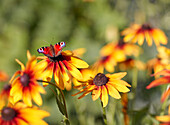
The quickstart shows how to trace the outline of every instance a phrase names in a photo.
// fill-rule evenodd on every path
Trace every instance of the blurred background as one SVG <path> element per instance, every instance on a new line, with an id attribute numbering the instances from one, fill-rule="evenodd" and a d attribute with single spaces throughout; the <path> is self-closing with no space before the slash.
<path id="1" fill-rule="evenodd" d="M 20 67 L 15 61 L 16 58 L 25 63 L 27 62 L 26 53 L 27 49 L 34 55 L 39 56 L 37 49 L 43 46 L 48 46 L 64 40 L 66 43 L 64 50 L 73 50 L 79 48 L 86 48 L 86 52 L 82 58 L 84 60 L 90 64 L 93 64 L 99 56 L 100 49 L 107 43 L 119 40 L 121 31 L 130 26 L 130 24 L 135 23 L 141 24 L 146 22 L 164 31 L 168 38 L 170 38 L 170 0 L 0 0 L 0 70 L 7 72 L 11 77 L 14 72 L 20 69 Z M 70 96 L 78 91 L 73 89 L 69 92 L 65 91 L 66 101 L 70 120 L 72 125 L 84 124 L 85 125 L 96 125 L 94 124 L 102 125 L 103 123 L 101 112 L 102 112 L 99 99 L 97 101 L 93 102 L 90 95 L 80 100 L 72 96 Z M 153 120 L 152 116 L 158 115 L 160 108 L 160 101 L 161 91 L 159 87 L 151 90 L 146 90 L 145 86 L 150 83 L 143 78 L 143 74 L 147 73 L 142 71 L 139 75 L 139 83 L 146 83 L 142 85 L 138 85 L 137 98 L 134 108 L 128 113 L 132 114 L 132 110 L 135 115 L 136 123 L 142 124 L 157 124 L 157 122 Z M 48 94 L 43 95 L 44 101 L 42 108 L 50 112 L 51 116 L 45 119 L 50 125 L 62 124 L 61 121 L 63 117 L 57 107 L 55 99 L 50 89 L 46 88 Z M 121 109 L 120 100 L 116 100 L 110 97 L 109 105 L 107 107 L 108 124 L 113 125 L 121 125 L 123 116 Z M 145 54 L 140 58 L 145 62 L 152 58 L 154 58 L 157 53 L 155 45 L 149 48 L 146 43 L 142 46 Z M 153 100 L 148 99 L 148 95 L 154 97 Z M 131 78 L 125 78 L 129 83 L 131 82 Z M 170 44 L 166 45 L 170 47 Z M 3 83 L 1 85 L 2 88 Z"/>

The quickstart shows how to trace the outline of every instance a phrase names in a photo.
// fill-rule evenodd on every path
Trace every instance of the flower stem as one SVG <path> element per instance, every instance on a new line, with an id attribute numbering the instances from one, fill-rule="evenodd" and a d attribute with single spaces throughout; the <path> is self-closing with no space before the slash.
<path id="1" fill-rule="evenodd" d="M 106 111 L 105 107 L 103 107 L 103 104 L 101 100 L 101 104 L 103 112 L 103 116 L 104 124 L 107 125 L 107 122 Z"/>
<path id="2" fill-rule="evenodd" d="M 63 100 L 64 106 L 66 112 L 65 116 L 67 118 L 63 121 L 69 122 L 67 110 L 66 105 L 65 99 L 64 95 L 62 91 L 57 85 L 53 83 L 48 81 L 38 80 L 36 81 L 41 82 L 43 82 L 48 83 L 53 86 L 57 88 L 61 94 Z M 66 124 L 68 124 L 67 122 Z"/>
<path id="3" fill-rule="evenodd" d="M 132 83 L 133 91 L 136 89 L 137 85 L 138 73 L 138 71 L 136 67 L 134 67 L 133 72 Z"/>
<path id="4" fill-rule="evenodd" d="M 132 99 L 132 112 L 134 108 L 135 103 L 134 105 L 135 101 L 136 91 L 138 76 L 138 70 L 135 66 L 133 69 L 132 85 L 132 92 L 133 96 Z M 131 119 L 132 125 L 136 124 L 135 123 L 135 118 L 134 114 L 132 114 Z"/>

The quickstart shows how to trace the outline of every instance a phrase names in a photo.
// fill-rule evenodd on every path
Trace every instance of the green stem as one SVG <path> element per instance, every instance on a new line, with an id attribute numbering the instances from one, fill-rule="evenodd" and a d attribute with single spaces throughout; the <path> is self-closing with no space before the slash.
<path id="1" fill-rule="evenodd" d="M 135 90 L 137 86 L 138 72 L 137 68 L 135 66 L 133 70 L 132 83 L 132 87 L 134 88 L 132 88 L 135 93 L 134 89 Z"/>
<path id="2" fill-rule="evenodd" d="M 48 81 L 38 80 L 36 81 L 41 82 L 50 83 L 48 84 L 52 85 L 57 88 L 60 92 L 62 96 L 63 101 L 66 113 L 66 117 L 68 121 L 68 115 L 66 105 L 65 99 L 64 95 L 62 91 L 57 85 L 53 83 Z"/>
<path id="3" fill-rule="evenodd" d="M 135 66 L 133 70 L 132 83 L 132 92 L 133 96 L 132 101 L 132 112 L 134 108 L 135 99 L 136 93 L 137 82 L 138 78 L 138 70 Z M 135 117 L 133 113 L 132 114 L 131 119 L 132 125 L 133 125 L 137 124 L 135 122 Z"/>
<path id="4" fill-rule="evenodd" d="M 103 112 L 103 116 L 104 124 L 107 125 L 107 120 L 106 113 L 106 109 L 107 108 L 103 107 L 103 104 L 101 100 L 101 104 Z"/>

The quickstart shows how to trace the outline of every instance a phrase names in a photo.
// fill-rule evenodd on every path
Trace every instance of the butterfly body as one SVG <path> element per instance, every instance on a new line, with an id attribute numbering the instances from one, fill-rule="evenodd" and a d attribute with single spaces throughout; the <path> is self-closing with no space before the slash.
<path id="1" fill-rule="evenodd" d="M 46 56 L 50 58 L 53 58 L 58 56 L 58 54 L 59 56 L 62 50 L 62 48 L 66 46 L 65 42 L 58 42 L 60 43 L 56 43 L 55 45 L 45 46 L 47 47 L 42 47 L 36 50 L 40 53 L 42 53 Z"/>

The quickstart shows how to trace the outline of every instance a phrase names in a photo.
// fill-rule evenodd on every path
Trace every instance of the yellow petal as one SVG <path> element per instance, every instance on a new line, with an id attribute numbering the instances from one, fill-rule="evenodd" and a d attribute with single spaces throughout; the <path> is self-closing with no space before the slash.
<path id="1" fill-rule="evenodd" d="M 73 50 L 74 55 L 79 57 L 83 55 L 86 51 L 86 49 L 84 48 L 80 48 Z"/>
<path id="2" fill-rule="evenodd" d="M 157 32 L 156 33 L 158 36 L 160 43 L 164 44 L 165 45 L 168 43 L 167 38 L 165 34 L 162 30 L 158 29 L 153 29 Z"/>
<path id="3" fill-rule="evenodd" d="M 128 92 L 131 91 L 124 85 L 116 84 L 112 85 L 120 92 L 125 92 L 123 93 Z"/>
<path id="4" fill-rule="evenodd" d="M 67 61 L 75 66 L 75 67 L 80 68 L 88 68 L 89 66 L 86 62 L 77 57 L 75 57 L 71 56 L 70 58 L 72 59 L 69 61 Z"/>
<path id="5" fill-rule="evenodd" d="M 137 36 L 136 34 L 132 40 L 131 39 L 132 43 L 136 43 L 138 39 L 138 34 Z"/>
<path id="6" fill-rule="evenodd" d="M 21 70 L 24 71 L 25 69 L 25 68 L 24 64 L 17 59 L 15 59 L 17 63 L 21 65 Z"/>
<path id="7" fill-rule="evenodd" d="M 31 89 L 31 95 L 35 103 L 40 106 L 42 105 L 42 99 L 39 92 L 37 90 L 33 89 Z"/>
<path id="8" fill-rule="evenodd" d="M 107 107 L 106 106 L 108 103 L 108 93 L 106 87 L 103 85 L 101 88 L 101 93 L 102 91 L 101 96 L 101 100 L 103 103 L 103 107 Z"/>
<path id="9" fill-rule="evenodd" d="M 28 125 L 28 123 L 22 119 L 17 117 L 15 117 L 16 124 L 19 125 Z"/>
<path id="10" fill-rule="evenodd" d="M 22 73 L 20 72 L 22 71 L 16 71 L 10 80 L 9 83 L 13 84 L 14 82 L 15 84 L 16 79 L 17 81 L 19 77 L 15 79 L 16 76 Z"/>
<path id="11" fill-rule="evenodd" d="M 31 55 L 29 50 L 27 50 L 27 56 L 28 60 L 31 59 Z"/>
<path id="12" fill-rule="evenodd" d="M 70 79 L 70 78 L 63 63 L 60 61 L 59 62 L 59 63 L 61 71 L 62 74 L 64 79 L 66 80 L 64 81 L 69 81 Z"/>
<path id="13" fill-rule="evenodd" d="M 32 105 L 32 101 L 30 100 L 32 100 L 29 88 L 28 87 L 24 87 L 23 90 L 23 102 L 29 106 L 31 107 Z"/>
<path id="14" fill-rule="evenodd" d="M 145 31 L 145 34 L 146 40 L 149 46 L 152 46 L 152 39 L 151 35 L 149 31 Z"/>
<path id="15" fill-rule="evenodd" d="M 47 68 L 48 64 L 49 63 L 45 60 L 41 60 L 43 61 L 38 62 L 36 66 L 35 65 L 35 70 L 43 70 L 43 71 Z"/>
<path id="16" fill-rule="evenodd" d="M 131 32 L 133 33 L 129 33 L 129 34 L 125 36 L 123 40 L 126 42 L 131 40 L 136 34 L 135 32 Z"/>
<path id="17" fill-rule="evenodd" d="M 109 72 L 114 72 L 114 66 L 115 65 L 111 64 L 108 60 L 105 65 L 106 70 Z"/>
<path id="18" fill-rule="evenodd" d="M 116 62 L 121 62 L 126 60 L 126 56 L 123 50 L 116 50 L 115 52 L 114 50 L 113 57 L 114 58 Z"/>
<path id="19" fill-rule="evenodd" d="M 97 89 L 93 90 L 92 94 L 92 98 L 94 102 L 96 100 L 100 97 L 101 93 L 101 89 L 100 85 Z"/>
<path id="20" fill-rule="evenodd" d="M 83 75 L 83 80 L 86 81 L 90 79 L 90 78 L 94 76 L 94 75 L 91 69 L 81 69 L 82 77 Z"/>
<path id="21" fill-rule="evenodd" d="M 125 85 L 126 86 L 131 87 L 131 85 L 129 85 L 126 81 L 120 80 L 118 80 L 110 79 L 109 82 L 110 83 L 114 85 L 115 84 Z"/>
<path id="22" fill-rule="evenodd" d="M 138 36 L 138 44 L 141 45 L 143 44 L 144 40 L 144 34 L 143 33 L 139 33 Z"/>
<path id="23" fill-rule="evenodd" d="M 20 100 L 22 99 L 22 88 L 23 88 L 21 84 L 22 83 L 18 83 L 13 86 L 12 87 L 10 91 L 10 95 L 14 97 L 13 98 L 14 103 L 15 103 Z"/>
<path id="24" fill-rule="evenodd" d="M 70 72 L 72 76 L 78 79 L 82 79 L 82 75 L 80 71 L 74 66 L 70 63 L 65 60 L 63 61 L 62 61 L 65 65 L 68 71 Z"/>
<path id="25" fill-rule="evenodd" d="M 64 56 L 72 56 L 73 54 L 73 52 L 69 50 L 67 50 L 60 53 Z"/>
<path id="26" fill-rule="evenodd" d="M 166 115 L 162 116 L 156 116 L 156 119 L 161 122 L 170 122 L 170 115 Z"/>
<path id="27" fill-rule="evenodd" d="M 93 74 L 96 74 L 100 72 L 101 73 L 105 72 L 104 71 L 104 65 L 99 61 L 101 60 L 98 61 L 94 64 L 92 68 Z"/>
<path id="28" fill-rule="evenodd" d="M 118 79 L 118 80 L 123 78 L 127 73 L 125 72 L 118 72 L 120 73 L 116 73 L 109 75 L 111 74 L 107 74 L 105 75 L 111 79 Z"/>
<path id="29" fill-rule="evenodd" d="M 116 99 L 120 99 L 121 97 L 119 93 L 112 85 L 112 84 L 107 83 L 109 84 L 106 85 L 108 90 L 109 95 Z"/>
<path id="30" fill-rule="evenodd" d="M 57 85 L 57 86 L 63 90 L 64 88 L 64 84 L 63 79 L 61 75 L 60 68 L 58 62 L 55 63 L 56 65 L 54 72 L 54 78 Z"/>
<path id="31" fill-rule="evenodd" d="M 116 46 L 112 43 L 110 43 L 106 45 L 100 50 L 100 54 L 103 58 L 103 56 L 107 56 L 111 54 L 115 47 Z"/>
<path id="32" fill-rule="evenodd" d="M 33 70 L 34 70 L 35 67 L 37 63 L 36 57 L 34 56 L 27 62 L 26 69 Z"/>
<path id="33" fill-rule="evenodd" d="M 18 117 L 24 118 L 26 121 L 29 121 L 29 124 L 34 125 L 49 125 L 41 119 L 43 119 L 43 118 L 48 116 L 51 115 L 47 112 L 42 110 L 38 110 L 33 108 L 23 108 L 25 109 L 21 109 Z M 28 116 L 30 117 L 25 117 Z"/>

